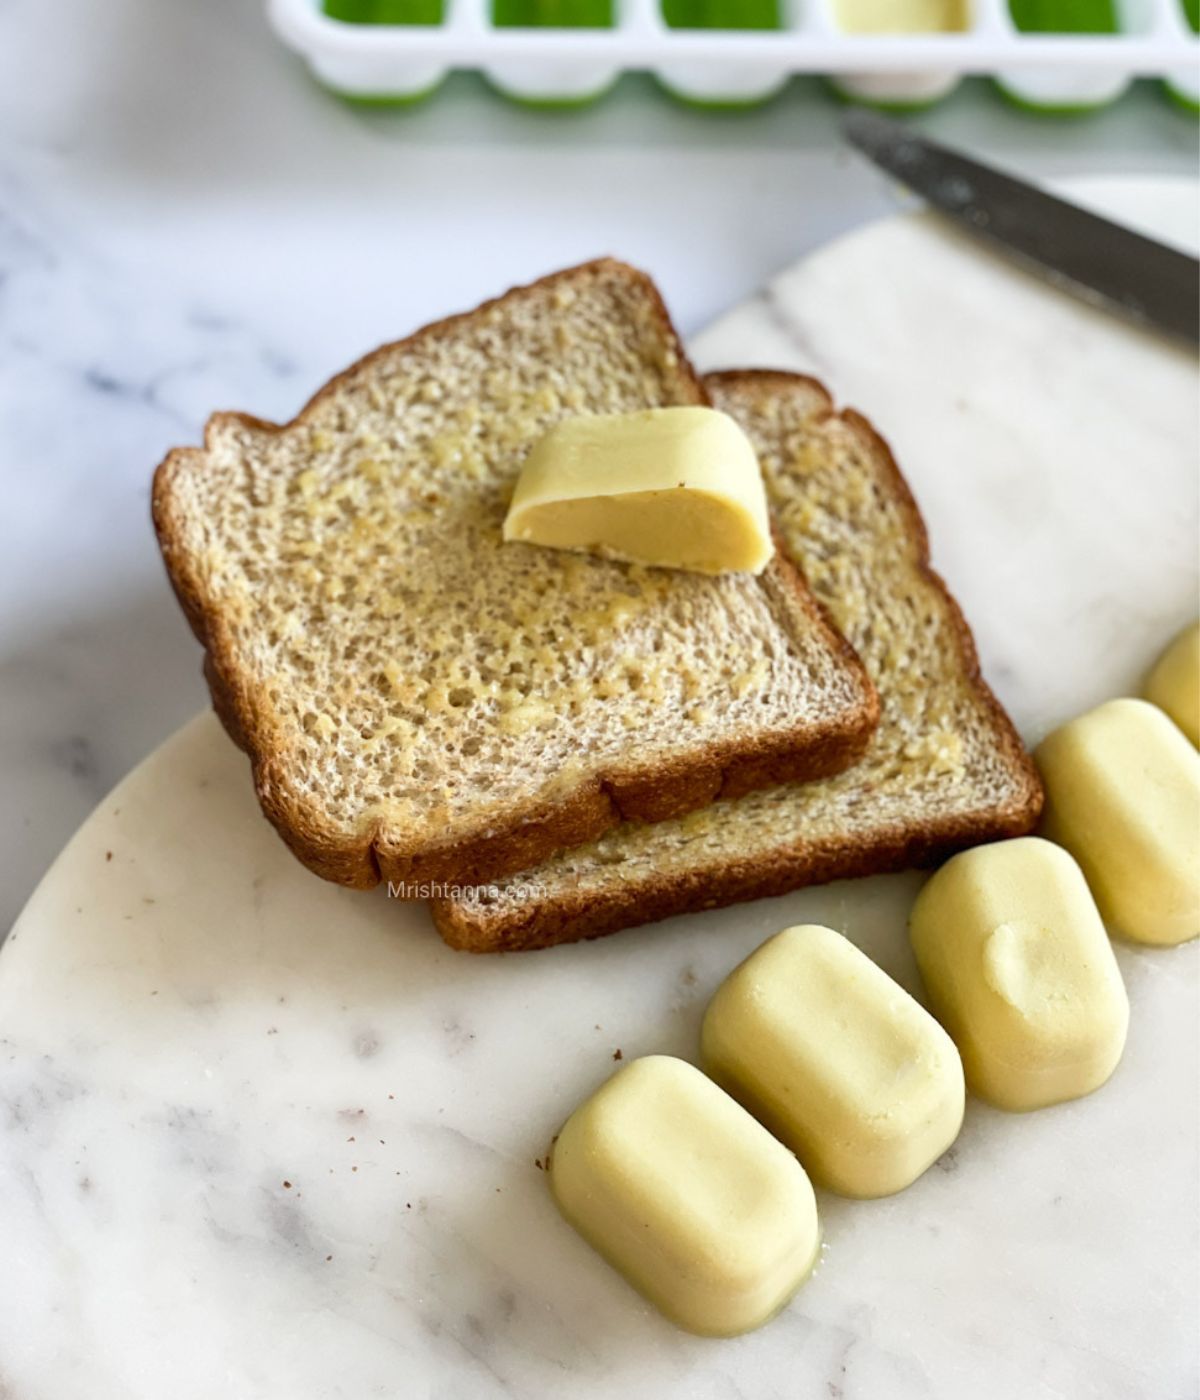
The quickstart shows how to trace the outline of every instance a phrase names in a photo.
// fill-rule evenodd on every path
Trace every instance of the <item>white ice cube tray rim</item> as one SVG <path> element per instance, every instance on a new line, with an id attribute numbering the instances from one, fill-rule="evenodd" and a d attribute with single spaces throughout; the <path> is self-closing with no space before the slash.
<path id="1" fill-rule="evenodd" d="M 490 0 L 447 0 L 446 18 L 438 26 L 349 24 L 325 16 L 319 0 L 268 0 L 269 19 L 285 43 L 303 56 L 319 80 L 352 97 L 405 97 L 433 87 L 452 69 L 481 70 L 509 95 L 526 100 L 571 100 L 599 93 L 625 71 L 650 71 L 679 94 L 701 102 L 747 101 L 768 96 L 795 74 L 833 75 L 847 92 L 880 101 L 931 100 L 965 74 L 995 75 L 1019 96 L 1053 105 L 1057 88 L 1066 102 L 1109 101 L 1134 76 L 1163 77 L 1193 102 L 1200 87 L 1200 39 L 1189 28 L 1179 0 L 1118 0 L 1121 32 L 1111 35 L 1022 34 L 1014 26 L 1005 0 L 971 0 L 969 28 L 959 33 L 849 34 L 837 25 L 832 0 L 783 0 L 785 27 L 771 31 L 670 29 L 663 20 L 658 0 L 616 0 L 617 22 L 609 29 L 499 28 L 490 22 Z"/>

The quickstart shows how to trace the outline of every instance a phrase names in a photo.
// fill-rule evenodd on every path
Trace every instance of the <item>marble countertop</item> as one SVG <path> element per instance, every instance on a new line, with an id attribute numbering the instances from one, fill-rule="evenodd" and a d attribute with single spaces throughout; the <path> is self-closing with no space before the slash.
<path id="1" fill-rule="evenodd" d="M 660 279 L 682 329 L 691 334 L 805 251 L 893 206 L 883 182 L 833 145 L 837 109 L 814 84 L 796 84 L 778 104 L 745 116 L 696 115 L 669 104 L 645 80 L 627 80 L 607 103 L 576 116 L 548 117 L 501 104 L 471 77 L 456 78 L 433 104 L 407 115 L 353 112 L 322 94 L 268 33 L 259 5 L 246 0 L 181 3 L 11 0 L 0 6 L 0 464 L 6 499 L 0 525 L 0 763 L 5 838 L 0 844 L 0 937 L 63 842 L 112 784 L 206 701 L 193 645 L 166 590 L 148 522 L 149 472 L 170 445 L 195 440 L 210 409 L 235 406 L 269 417 L 288 416 L 326 376 L 370 346 L 542 271 L 609 250 L 646 266 Z M 1089 122 L 1045 122 L 1011 111 L 980 83 L 921 120 L 927 129 L 1035 174 L 1193 171 L 1197 128 L 1147 88 Z"/>

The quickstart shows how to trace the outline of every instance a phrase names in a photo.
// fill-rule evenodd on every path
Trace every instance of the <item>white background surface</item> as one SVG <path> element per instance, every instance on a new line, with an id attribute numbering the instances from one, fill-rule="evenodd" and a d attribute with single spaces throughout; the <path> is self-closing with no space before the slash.
<path id="1" fill-rule="evenodd" d="M 751 115 L 709 116 L 674 107 L 647 80 L 630 79 L 601 106 L 576 115 L 549 116 L 506 106 L 473 77 L 456 78 L 432 103 L 411 113 L 357 113 L 328 98 L 274 41 L 254 0 L 54 0 L 3 0 L 0 6 L 0 673 L 0 935 L 64 840 L 118 777 L 206 701 L 194 647 L 166 590 L 148 522 L 149 473 L 169 445 L 196 440 L 208 411 L 236 406 L 268 417 L 287 416 L 332 372 L 367 348 L 554 266 L 610 251 L 647 266 L 661 282 L 682 330 L 690 334 L 803 252 L 892 206 L 883 182 L 833 144 L 837 109 L 816 83 L 795 83 L 777 104 Z M 984 85 L 972 84 L 919 125 L 1033 174 L 1195 170 L 1197 126 L 1148 87 L 1088 121 L 1045 121 L 1010 110 Z"/>

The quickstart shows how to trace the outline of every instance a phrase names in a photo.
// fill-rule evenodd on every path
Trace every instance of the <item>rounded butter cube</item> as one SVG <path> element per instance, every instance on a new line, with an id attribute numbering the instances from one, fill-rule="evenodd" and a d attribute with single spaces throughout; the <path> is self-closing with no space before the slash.
<path id="1" fill-rule="evenodd" d="M 916 900 L 910 919 L 910 939 L 933 1007 L 959 1047 L 971 1091 L 999 1107 L 1015 1111 L 1029 1110 L 1084 1096 L 1104 1084 L 1118 1065 L 1125 1043 L 1129 1012 L 1125 989 L 1107 933 L 1079 867 L 1067 852 L 1041 838 L 1029 837 L 978 847 L 957 855 L 931 877 Z"/>
<path id="2" fill-rule="evenodd" d="M 1080 864 L 1103 915 L 1115 931 L 1138 942 L 1173 946 L 1200 934 L 1200 754 L 1158 707 L 1140 699 L 1117 699 L 1105 703 L 1053 731 L 1034 752 L 1046 792 L 1042 833 L 1067 848 Z"/>
<path id="3" fill-rule="evenodd" d="M 630 1061 L 571 1115 L 553 1146 L 550 1168 L 551 1190 L 564 1217 L 637 1289 L 680 1327 L 703 1335 L 732 1336 L 760 1326 L 783 1307 L 813 1269 L 820 1249 L 818 1213 L 811 1183 L 796 1158 L 727 1094 L 691 1064 L 665 1055 Z"/>
<path id="4" fill-rule="evenodd" d="M 911 1184 L 953 1143 L 962 1124 L 965 1092 L 962 1066 L 954 1043 L 934 1018 L 848 939 L 826 927 L 810 925 L 785 929 L 758 949 L 725 980 L 710 1003 L 702 1028 L 703 1061 L 708 1072 L 795 1152 L 816 1183 L 843 1195 L 867 1198 L 894 1194 Z"/>
<path id="5" fill-rule="evenodd" d="M 1144 690 L 1145 698 L 1163 710 L 1178 725 L 1194 746 L 1200 747 L 1200 621 L 1179 634 L 1162 654 L 1148 675 Z"/>
<path id="6" fill-rule="evenodd" d="M 503 528 L 503 539 L 710 574 L 743 570 L 760 574 L 774 554 L 764 481 L 752 443 L 732 416 L 707 406 L 685 405 L 606 415 L 580 415 L 554 424 L 532 448 L 519 476 Z"/>

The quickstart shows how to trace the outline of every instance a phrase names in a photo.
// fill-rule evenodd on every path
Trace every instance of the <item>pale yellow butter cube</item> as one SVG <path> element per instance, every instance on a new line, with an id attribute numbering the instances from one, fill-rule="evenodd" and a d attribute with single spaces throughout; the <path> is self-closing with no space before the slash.
<path id="1" fill-rule="evenodd" d="M 684 1329 L 706 1335 L 733 1335 L 758 1327 L 779 1310 L 809 1275 L 820 1251 L 819 1224 L 812 1186 L 796 1158 L 720 1088 L 689 1063 L 670 1057 L 653 1055 L 627 1064 L 569 1117 L 552 1149 L 550 1176 L 553 1193 L 566 1219 L 653 1304 Z"/>
<path id="2" fill-rule="evenodd" d="M 1143 943 L 1174 945 L 1200 934 L 1200 756 L 1180 731 L 1156 706 L 1138 699 L 1118 699 L 1104 703 L 1051 733 L 1034 753 L 1047 792 L 1042 832 L 1068 849 L 1079 862 L 1104 917 L 1118 933 Z"/>
<path id="3" fill-rule="evenodd" d="M 847 1196 L 876 1197 L 892 1194 L 911 1184 L 952 1144 L 960 1129 L 964 1108 L 964 1079 L 958 1052 L 943 1028 L 900 986 L 845 937 L 823 926 L 809 925 L 786 929 L 758 949 L 724 981 L 707 1010 L 702 1029 L 703 1061 L 709 1073 L 795 1151 L 817 1184 Z"/>
<path id="4" fill-rule="evenodd" d="M 847 32 L 861 34 L 928 33 L 961 31 L 967 27 L 967 10 L 963 0 L 835 0 L 834 13 L 838 27 Z"/>
<path id="5" fill-rule="evenodd" d="M 959 1047 L 971 1091 L 1002 1108 L 1021 1112 L 1080 1097 L 1106 1083 L 1120 1059 L 1126 1036 L 1130 1007 L 1107 933 L 1080 869 L 1068 853 L 1041 838 L 1029 837 L 973 848 L 954 857 L 929 880 L 917 898 L 910 920 L 910 938 L 933 1007 Z"/>
<path id="6" fill-rule="evenodd" d="M 602 555 L 611 558 L 713 574 L 729 571 L 761 572 L 774 554 L 764 484 L 754 448 L 731 416 L 702 406 L 679 406 L 621 414 L 579 416 L 557 423 L 534 445 L 521 471 L 503 528 L 504 539 Z"/>
<path id="7" fill-rule="evenodd" d="M 1200 621 L 1179 634 L 1162 654 L 1148 675 L 1144 690 L 1145 698 L 1165 711 L 1181 729 L 1194 745 L 1200 747 Z"/>

